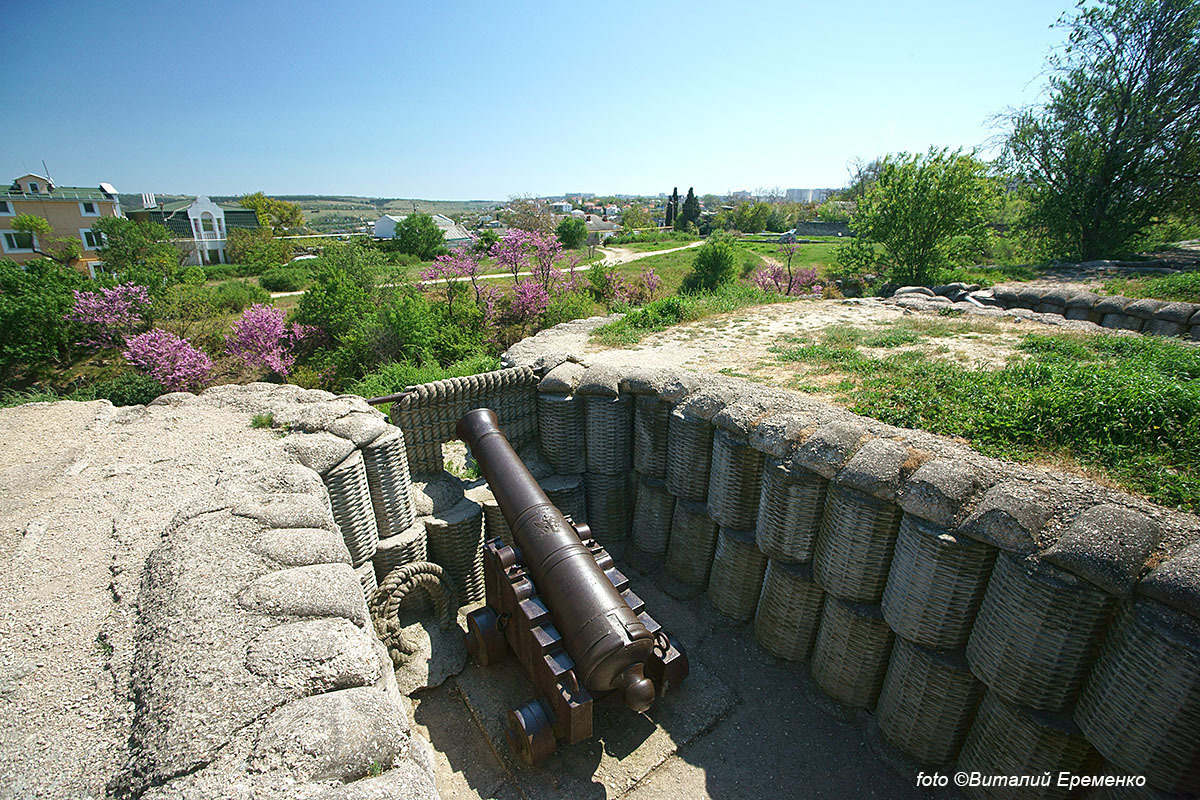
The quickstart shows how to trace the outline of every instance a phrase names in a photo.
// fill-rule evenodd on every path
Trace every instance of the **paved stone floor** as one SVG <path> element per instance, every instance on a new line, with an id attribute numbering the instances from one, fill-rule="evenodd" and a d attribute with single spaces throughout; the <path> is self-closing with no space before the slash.
<path id="1" fill-rule="evenodd" d="M 545 764 L 531 769 L 518 767 L 510 758 L 500 722 L 504 711 L 534 696 L 534 689 L 514 658 L 487 669 L 472 664 L 438 687 L 415 695 L 414 721 L 436 747 L 438 788 L 444 798 L 635 798 L 639 800 L 699 798 L 803 797 L 816 798 L 922 797 L 911 781 L 887 769 L 868 745 L 866 733 L 850 712 L 822 698 L 808 680 L 806 667 L 775 659 L 756 645 L 750 625 L 735 625 L 715 612 L 704 596 L 681 601 L 670 596 L 649 576 L 628 571 L 633 587 L 653 616 L 687 648 L 692 674 L 675 692 L 661 699 L 647 715 L 634 715 L 614 697 L 597 703 L 593 739 L 575 746 L 563 744 Z"/>

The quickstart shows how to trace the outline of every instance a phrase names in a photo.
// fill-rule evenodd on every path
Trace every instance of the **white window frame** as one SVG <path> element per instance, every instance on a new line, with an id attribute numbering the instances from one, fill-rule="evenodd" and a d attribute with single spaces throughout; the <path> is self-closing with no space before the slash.
<path id="1" fill-rule="evenodd" d="M 80 217 L 97 217 L 101 216 L 100 207 L 98 201 L 92 200 L 87 201 L 79 201 Z M 91 203 L 95 210 L 96 211 L 88 213 L 85 209 L 85 202 Z"/>
<path id="2" fill-rule="evenodd" d="M 91 251 L 96 251 L 103 245 L 104 239 L 103 233 L 94 230 L 90 228 L 80 228 L 79 231 L 81 241 L 84 250 Z M 88 245 L 87 238 L 87 233 L 94 233 L 94 238 L 98 237 L 101 242 L 94 247 Z"/>
<path id="3" fill-rule="evenodd" d="M 17 254 L 30 253 L 34 253 L 38 248 L 38 242 L 36 234 L 31 233 L 33 247 L 29 248 L 10 248 L 7 239 L 7 234 L 27 233 L 10 229 L 0 230 L 0 245 L 5 253 Z"/>
<path id="4" fill-rule="evenodd" d="M 0 201 L 7 206 L 7 210 L 0 210 L 0 217 L 10 217 L 16 215 L 15 209 L 13 205 L 13 201 L 5 199 Z"/>
<path id="5" fill-rule="evenodd" d="M 41 192 L 40 184 L 36 181 L 27 181 L 26 185 L 29 192 L 36 194 Z"/>

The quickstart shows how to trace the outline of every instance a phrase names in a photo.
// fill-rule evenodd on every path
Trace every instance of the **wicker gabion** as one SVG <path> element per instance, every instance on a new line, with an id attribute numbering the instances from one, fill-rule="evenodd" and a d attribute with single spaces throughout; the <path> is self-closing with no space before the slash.
<path id="1" fill-rule="evenodd" d="M 719 612 L 736 621 L 747 621 L 753 618 L 760 594 L 768 558 L 757 549 L 752 531 L 743 531 L 723 528 L 719 528 L 708 588 L 709 599 Z"/>
<path id="2" fill-rule="evenodd" d="M 815 571 L 818 582 L 829 592 L 843 599 L 861 603 L 874 604 L 881 600 L 886 583 L 901 515 L 900 509 L 896 506 L 849 488 L 835 485 L 829 490 L 822 525 L 815 548 Z"/>
<path id="3" fill-rule="evenodd" d="M 821 622 L 812 656 L 812 676 L 821 689 L 838 701 L 851 707 L 869 709 L 875 706 L 886 672 L 894 635 L 883 619 L 879 607 L 850 603 L 827 594 L 823 605 Z"/>
<path id="4" fill-rule="evenodd" d="M 1059 712 L 1070 709 L 1108 623 L 1113 601 L 1112 596 L 1045 562 L 1031 566 L 1006 553 L 998 557 L 967 645 L 967 657 L 975 674 L 994 692 L 1019 705 L 1043 711 Z"/>
<path id="5" fill-rule="evenodd" d="M 539 482 L 542 488 L 553 504 L 565 515 L 571 517 L 575 523 L 586 523 L 588 519 L 584 479 L 582 475 L 553 475 Z"/>
<path id="6" fill-rule="evenodd" d="M 983 779 L 989 776 L 1026 776 L 1046 782 L 1032 787 L 993 786 L 967 787 L 964 791 L 971 797 L 1019 799 L 1033 796 L 1049 798 L 1068 797 L 1068 790 L 1057 786 L 1056 776 L 1062 771 L 1078 774 L 1091 774 L 1099 758 L 1069 717 L 1038 712 L 1012 704 L 992 692 L 988 692 L 980 703 L 976 717 L 967 735 L 956 763 L 957 769 L 969 773 L 978 772 Z"/>
<path id="7" fill-rule="evenodd" d="M 880 729 L 891 743 L 921 764 L 936 766 L 949 765 L 955 759 L 969 729 L 977 706 L 987 688 L 974 677 L 961 653 L 941 653 L 921 647 L 897 636 L 877 706 L 877 719 Z"/>
<path id="8" fill-rule="evenodd" d="M 914 643 L 938 650 L 958 650 L 965 646 L 975 615 L 983 596 L 996 555 L 995 547 L 953 533 L 906 513 L 900 525 L 882 603 L 884 617 L 897 634 Z"/>
<path id="9" fill-rule="evenodd" d="M 661 480 L 643 477 L 639 482 L 636 494 L 634 515 L 631 524 L 631 543 L 644 553 L 655 555 L 665 554 L 668 550 L 673 512 L 676 502 L 675 497 L 666 490 L 665 483 Z"/>
<path id="10" fill-rule="evenodd" d="M 707 514 L 706 504 L 679 499 L 675 505 L 672 521 L 672 528 L 666 560 L 666 570 L 671 577 L 687 586 L 703 588 L 707 584 L 717 541 L 717 525 Z"/>
<path id="11" fill-rule="evenodd" d="M 539 447 L 543 456 L 556 472 L 566 474 L 583 472 L 586 464 L 583 401 L 572 395 L 542 393 L 537 396 L 538 418 L 540 432 Z"/>
<path id="12" fill-rule="evenodd" d="M 633 428 L 633 466 L 640 474 L 646 477 L 660 479 L 665 478 L 667 458 L 667 445 L 671 406 L 652 395 L 637 395 L 635 401 Z"/>
<path id="13" fill-rule="evenodd" d="M 827 494 L 828 481 L 820 475 L 799 467 L 792 467 L 775 458 L 768 458 L 764 466 L 756 529 L 758 548 L 775 562 L 802 563 L 812 561 L 816 537 L 819 531 Z"/>
<path id="14" fill-rule="evenodd" d="M 754 636 L 762 647 L 776 657 L 791 661 L 805 661 L 810 658 L 820 622 L 824 591 L 814 582 L 811 565 L 789 564 L 772 559 L 768 563 L 754 620 Z"/>
<path id="15" fill-rule="evenodd" d="M 442 566 L 454 582 L 459 592 L 459 605 L 464 605 L 482 599 L 484 590 L 482 563 L 483 528 L 481 506 L 469 499 L 464 499 L 452 508 L 436 517 L 426 517 L 427 547 L 431 560 Z"/>
<path id="16" fill-rule="evenodd" d="M 409 528 L 397 535 L 380 540 L 378 548 L 373 559 L 377 576 L 380 580 L 396 568 L 411 563 L 427 561 L 426 531 L 424 521 L 415 521 Z"/>
<path id="17" fill-rule="evenodd" d="M 362 586 L 364 594 L 364 598 L 369 600 L 378 585 L 373 563 L 369 562 L 362 565 L 354 570 Z"/>
<path id="18" fill-rule="evenodd" d="M 686 408 L 676 407 L 669 416 L 666 474 L 667 489 L 679 499 L 697 502 L 705 502 L 708 493 L 714 426 L 710 421 L 689 412 Z"/>
<path id="19" fill-rule="evenodd" d="M 625 539 L 629 531 L 631 503 L 630 475 L 625 472 L 609 475 L 587 472 L 584 477 L 586 493 L 587 520 L 594 536 L 603 546 Z"/>
<path id="20" fill-rule="evenodd" d="M 721 526 L 742 530 L 753 530 L 757 522 L 764 457 L 762 453 L 749 446 L 745 441 L 723 429 L 717 429 L 713 437 L 713 450 L 708 492 L 709 513 Z"/>
<path id="21" fill-rule="evenodd" d="M 1200 624 L 1190 617 L 1151 602 L 1139 602 L 1124 610 L 1109 634 L 1085 684 L 1074 717 L 1092 744 L 1110 761 L 1130 773 L 1145 776 L 1150 784 L 1166 792 L 1200 795 Z"/>
<path id="22" fill-rule="evenodd" d="M 333 517 L 341 532 L 351 556 L 351 563 L 356 569 L 369 561 L 376 551 L 379 537 L 368 482 L 361 451 L 355 450 L 342 462 L 328 471 L 323 477 L 331 501 Z"/>
<path id="23" fill-rule="evenodd" d="M 585 395 L 586 464 L 588 472 L 607 475 L 628 471 L 631 466 L 632 442 L 632 404 L 630 396 L 624 395 L 615 398 L 597 395 Z"/>
<path id="24" fill-rule="evenodd" d="M 402 431 L 397 429 L 362 447 L 362 452 L 378 533 L 381 539 L 397 535 L 410 527 L 415 519 L 415 512 L 410 490 L 411 479 Z"/>

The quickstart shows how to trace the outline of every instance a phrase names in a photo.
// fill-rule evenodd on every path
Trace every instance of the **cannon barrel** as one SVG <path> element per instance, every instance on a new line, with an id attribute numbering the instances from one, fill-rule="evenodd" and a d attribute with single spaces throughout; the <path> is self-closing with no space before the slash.
<path id="1" fill-rule="evenodd" d="M 524 564 L 562 639 L 564 648 L 575 663 L 581 683 L 593 694 L 621 690 L 627 705 L 636 711 L 648 710 L 655 697 L 655 686 L 643 671 L 654 649 L 654 636 L 629 607 L 581 541 L 576 530 L 548 498 L 499 429 L 497 416 L 488 408 L 470 410 L 457 424 L 458 437 L 468 445 L 510 528 Z"/>

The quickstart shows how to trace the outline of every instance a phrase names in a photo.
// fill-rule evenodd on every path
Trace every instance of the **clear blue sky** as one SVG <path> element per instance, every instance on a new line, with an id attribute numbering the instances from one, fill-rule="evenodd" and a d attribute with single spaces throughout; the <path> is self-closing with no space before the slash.
<path id="1" fill-rule="evenodd" d="M 700 194 L 735 189 L 842 186 L 848 161 L 901 150 L 982 145 L 992 136 L 991 115 L 1037 99 L 1045 55 L 1065 34 L 1049 27 L 1072 0 L 1012 0 L 1002 5 L 944 0 L 823 2 L 632 3 L 364 2 L 38 3 L 1 0 L 8 56 L 2 81 L 6 124 L 0 127 L 0 174 L 6 179 L 48 165 L 55 180 L 67 186 L 111 182 L 122 192 L 213 194 L 342 194 L 439 199 L 502 199 L 514 193 L 656 193 L 693 185 Z"/>

